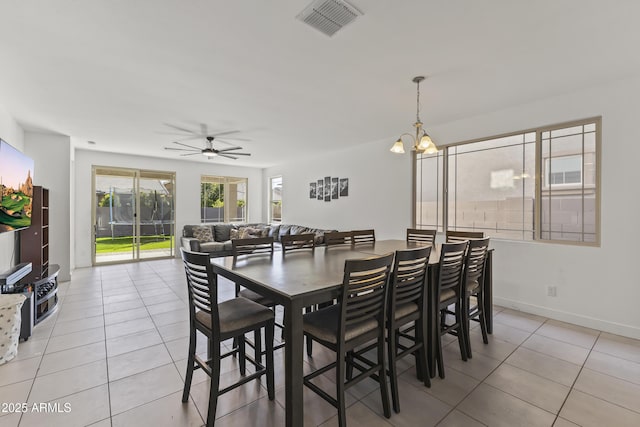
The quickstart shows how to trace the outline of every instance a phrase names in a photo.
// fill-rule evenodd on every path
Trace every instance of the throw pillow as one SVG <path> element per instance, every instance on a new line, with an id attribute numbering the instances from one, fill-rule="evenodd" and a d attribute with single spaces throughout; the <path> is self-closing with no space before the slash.
<path id="1" fill-rule="evenodd" d="M 210 226 L 197 226 L 193 227 L 193 235 L 198 241 L 202 243 L 211 242 L 214 240 Z"/>
<path id="2" fill-rule="evenodd" d="M 230 232 L 230 239 L 236 239 L 240 238 L 240 229 L 231 229 Z"/>

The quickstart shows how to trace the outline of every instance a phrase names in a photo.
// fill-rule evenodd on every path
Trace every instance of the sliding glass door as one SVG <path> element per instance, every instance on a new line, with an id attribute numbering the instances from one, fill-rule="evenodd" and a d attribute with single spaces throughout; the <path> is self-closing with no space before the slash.
<path id="1" fill-rule="evenodd" d="M 93 263 L 98 264 L 136 261 L 142 259 L 174 257 L 174 205 L 175 173 L 169 172 L 103 167 L 93 167 L 93 214 L 94 232 Z"/>

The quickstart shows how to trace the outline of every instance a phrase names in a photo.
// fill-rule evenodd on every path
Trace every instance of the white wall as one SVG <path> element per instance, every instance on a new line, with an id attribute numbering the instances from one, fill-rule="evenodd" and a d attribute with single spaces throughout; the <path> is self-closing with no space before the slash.
<path id="1" fill-rule="evenodd" d="M 30 132 L 26 131 L 24 138 L 24 153 L 34 159 L 34 185 L 42 186 L 49 189 L 49 263 L 60 265 L 59 281 L 65 281 L 70 280 L 71 261 L 70 255 L 71 237 L 70 220 L 70 211 L 71 189 L 70 185 L 71 151 L 71 145 L 69 136 Z"/>
<path id="2" fill-rule="evenodd" d="M 635 174 L 640 153 L 638 118 L 640 114 L 640 77 L 512 108 L 429 128 L 430 133 L 439 144 L 451 143 L 601 115 L 602 119 L 602 175 L 601 244 L 600 248 L 494 240 L 494 301 L 502 305 L 640 339 L 640 280 L 636 267 L 640 229 L 638 222 L 640 207 Z M 404 229 L 409 225 L 411 216 L 411 178 L 409 156 L 392 156 L 388 150 L 393 141 L 392 136 L 388 141 L 375 143 L 313 159 L 294 165 L 273 167 L 265 170 L 265 184 L 270 176 L 283 174 L 283 221 L 344 230 L 372 226 L 380 238 L 404 238 Z M 350 196 L 346 199 L 327 203 L 308 199 L 308 183 L 328 175 L 350 178 Z M 557 297 L 546 297 L 547 285 L 557 285 Z"/>
<path id="3" fill-rule="evenodd" d="M 346 230 L 375 228 L 377 238 L 396 238 L 404 234 L 411 221 L 411 159 L 410 155 L 400 156 L 390 153 L 388 141 L 381 141 L 327 154 L 321 157 L 317 157 L 269 168 L 264 170 L 265 193 L 264 198 L 268 200 L 268 186 L 270 177 L 279 175 L 283 176 L 283 203 L 282 207 L 283 223 L 304 225 L 316 228 Z M 345 178 L 349 178 L 349 196 L 328 202 L 309 198 L 309 184 L 327 176 Z M 265 221 L 268 212 L 264 211 Z"/>
<path id="4" fill-rule="evenodd" d="M 262 169 L 221 165 L 214 162 L 191 162 L 178 159 L 164 159 L 106 153 L 77 149 L 75 153 L 75 171 L 74 175 L 76 220 L 74 225 L 75 267 L 91 266 L 91 211 L 92 201 L 91 186 L 93 165 L 100 166 L 121 167 L 176 172 L 176 236 L 180 236 L 183 225 L 200 223 L 200 175 L 244 177 L 248 178 L 248 222 L 258 222 L 262 220 L 263 214 L 262 190 L 263 186 Z M 176 244 L 179 245 L 179 237 Z"/>
<path id="5" fill-rule="evenodd" d="M 4 107 L 0 104 L 0 138 L 4 140 L 20 151 L 23 151 L 24 145 L 24 133 L 22 129 Z M 5 271 L 18 263 L 19 253 L 16 253 L 17 246 L 15 243 L 18 236 L 15 232 L 0 233 L 0 273 Z"/>

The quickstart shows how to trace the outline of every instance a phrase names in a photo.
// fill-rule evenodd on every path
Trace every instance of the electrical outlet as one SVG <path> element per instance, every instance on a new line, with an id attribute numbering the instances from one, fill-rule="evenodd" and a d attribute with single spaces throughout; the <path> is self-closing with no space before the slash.
<path id="1" fill-rule="evenodd" d="M 547 296 L 554 297 L 558 296 L 557 295 L 557 287 L 555 286 L 547 286 Z"/>

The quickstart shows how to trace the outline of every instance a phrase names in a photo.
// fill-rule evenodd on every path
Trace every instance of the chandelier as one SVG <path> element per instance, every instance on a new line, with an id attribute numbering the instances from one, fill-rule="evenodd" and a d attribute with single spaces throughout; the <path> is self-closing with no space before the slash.
<path id="1" fill-rule="evenodd" d="M 417 86 L 417 107 L 416 122 L 412 125 L 415 127 L 416 131 L 415 137 L 408 133 L 401 134 L 398 139 L 393 145 L 390 150 L 392 153 L 403 154 L 405 153 L 404 146 L 402 139 L 403 136 L 408 136 L 413 139 L 413 150 L 419 153 L 433 154 L 437 152 L 438 150 L 433 141 L 423 128 L 423 124 L 420 119 L 420 83 L 426 78 L 423 76 L 418 76 L 411 79 Z"/>

